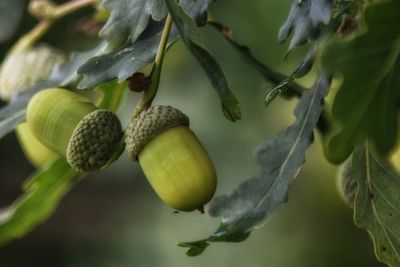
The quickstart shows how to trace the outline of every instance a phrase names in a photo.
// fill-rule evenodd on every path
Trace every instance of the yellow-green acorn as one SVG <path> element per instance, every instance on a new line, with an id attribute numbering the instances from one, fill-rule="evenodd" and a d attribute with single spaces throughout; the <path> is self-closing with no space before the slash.
<path id="1" fill-rule="evenodd" d="M 64 89 L 55 88 L 43 90 L 34 95 L 30 101 L 27 108 L 27 122 L 30 129 L 37 139 L 59 155 L 64 156 L 72 167 L 78 171 L 87 172 L 98 170 L 102 168 L 110 159 L 119 146 L 123 134 L 120 122 L 117 116 L 113 113 L 109 111 L 101 109 L 97 109 L 88 99 L 80 95 Z"/>
<path id="2" fill-rule="evenodd" d="M 193 132 L 189 128 L 189 120 L 187 116 L 177 109 L 170 106 L 152 106 L 143 112 L 131 122 L 126 132 L 126 146 L 130 159 L 134 160 L 138 160 L 143 171 L 153 188 L 162 200 L 175 209 L 185 211 L 191 211 L 197 209 L 202 210 L 204 204 L 210 201 L 215 192 L 217 181 L 215 169 L 213 164 L 207 152 Z"/>
<path id="3" fill-rule="evenodd" d="M 23 122 L 17 126 L 16 131 L 17 137 L 23 151 L 26 157 L 31 164 L 36 167 L 39 168 L 46 164 L 50 160 L 56 157 L 58 155 L 48 148 L 39 141 L 31 132 L 27 123 Z"/>

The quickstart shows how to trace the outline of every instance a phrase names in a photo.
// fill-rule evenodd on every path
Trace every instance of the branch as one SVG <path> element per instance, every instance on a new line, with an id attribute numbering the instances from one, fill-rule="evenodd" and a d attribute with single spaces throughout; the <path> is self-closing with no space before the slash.
<path id="1" fill-rule="evenodd" d="M 154 65 L 152 70 L 150 79 L 150 83 L 148 87 L 145 91 L 140 101 L 136 107 L 132 116 L 132 120 L 133 119 L 138 116 L 141 112 L 150 107 L 155 97 L 158 90 L 163 61 L 170 32 L 172 24 L 172 17 L 168 14 L 164 27 L 159 46 L 155 59 Z"/>

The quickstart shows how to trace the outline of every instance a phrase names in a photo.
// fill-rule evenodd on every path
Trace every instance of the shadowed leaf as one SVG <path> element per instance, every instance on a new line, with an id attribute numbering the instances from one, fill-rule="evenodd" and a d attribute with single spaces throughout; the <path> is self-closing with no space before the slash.
<path id="1" fill-rule="evenodd" d="M 313 140 L 313 131 L 323 110 L 323 100 L 327 93 L 330 86 L 330 78 L 322 74 L 316 83 L 313 89 L 304 93 L 295 110 L 296 122 L 273 138 L 267 140 L 256 149 L 254 157 L 257 164 L 260 168 L 259 174 L 240 184 L 229 194 L 215 198 L 211 203 L 208 212 L 212 217 L 221 217 L 222 223 L 218 230 L 207 239 L 199 241 L 204 243 L 213 242 L 239 242 L 245 240 L 254 228 L 263 224 L 287 201 L 289 187 L 305 160 L 306 151 Z M 188 246 L 193 243 L 184 243 Z"/>
<path id="2" fill-rule="evenodd" d="M 333 130 L 325 148 L 327 158 L 334 163 L 339 163 L 345 160 L 352 152 L 355 144 L 369 138 L 377 151 L 382 155 L 388 155 L 393 149 L 397 136 L 397 102 L 399 98 L 400 74 L 400 58 L 398 58 L 400 50 L 400 1 L 392 1 L 370 5 L 365 11 L 365 22 L 367 26 L 363 28 L 362 32 L 345 40 L 334 40 L 327 45 L 322 54 L 322 63 L 326 72 L 341 74 L 343 81 L 333 103 L 332 112 L 333 117 L 337 123 Z"/>
<path id="3" fill-rule="evenodd" d="M 199 39 L 197 27 L 194 21 L 176 4 L 174 0 L 167 0 L 167 5 L 174 22 L 181 36 L 182 40 L 198 61 L 208 76 L 213 86 L 216 90 L 220 98 L 224 114 L 229 120 L 234 121 L 241 119 L 241 114 L 237 99 L 230 90 L 224 74 L 220 66 L 212 56 L 202 45 Z"/>
<path id="4" fill-rule="evenodd" d="M 164 21 L 160 22 L 150 21 L 147 27 L 138 37 L 135 42 L 129 41 L 121 48 L 110 53 L 93 58 L 89 60 L 77 71 L 84 76 L 78 87 L 84 89 L 93 87 L 116 78 L 120 81 L 125 80 L 141 68 L 153 62 L 156 54 L 164 25 Z M 186 12 L 199 24 L 203 23 L 206 8 L 210 0 L 183 0 L 179 2 Z M 169 46 L 180 37 L 175 27 L 173 27 L 170 34 L 169 41 Z"/>

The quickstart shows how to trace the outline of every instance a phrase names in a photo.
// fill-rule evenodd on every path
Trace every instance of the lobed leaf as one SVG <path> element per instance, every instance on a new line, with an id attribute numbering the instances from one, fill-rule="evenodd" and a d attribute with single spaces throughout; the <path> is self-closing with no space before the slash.
<path id="1" fill-rule="evenodd" d="M 378 259 L 390 266 L 400 266 L 400 228 L 399 224 L 400 216 L 400 212 L 398 208 L 400 204 L 400 176 L 388 162 L 379 159 L 370 152 L 368 145 L 364 145 L 355 149 L 352 160 L 352 168 L 350 174 L 357 181 L 358 189 L 354 204 L 354 221 L 357 226 L 368 231 L 374 243 L 375 252 Z"/>
<path id="2" fill-rule="evenodd" d="M 125 80 L 141 68 L 154 61 L 155 56 L 157 51 L 163 28 L 165 22 L 150 21 L 145 29 L 135 41 L 129 41 L 121 48 L 104 55 L 99 56 L 89 59 L 78 71 L 79 74 L 83 74 L 84 76 L 78 87 L 84 89 L 93 87 L 116 78 L 120 81 Z M 195 20 L 198 25 L 204 24 L 205 11 L 211 0 L 183 0 L 179 3 L 189 15 Z M 170 33 L 169 42 L 169 46 L 179 38 L 179 34 L 174 26 Z"/>
<path id="3" fill-rule="evenodd" d="M 332 114 L 337 123 L 336 128 L 332 131 L 331 136 L 327 142 L 325 151 L 328 159 L 336 164 L 345 160 L 351 153 L 357 143 L 362 142 L 365 138 L 369 138 L 377 151 L 382 155 L 388 155 L 393 149 L 398 132 L 397 125 L 397 102 L 399 98 L 400 74 L 400 26 L 400 12 L 400 1 L 388 1 L 370 5 L 365 11 L 365 22 L 367 26 L 357 35 L 345 40 L 334 40 L 327 45 L 322 54 L 322 64 L 326 72 L 341 74 L 343 81 L 334 101 L 332 109 Z"/>
<path id="4" fill-rule="evenodd" d="M 195 251 L 189 250 L 188 254 L 199 252 L 199 247 L 206 248 L 202 243 L 226 241 L 227 242 L 239 242 L 245 240 L 253 229 L 262 224 L 286 202 L 289 188 L 305 159 L 305 154 L 307 149 L 313 141 L 313 131 L 323 110 L 323 100 L 327 93 L 330 85 L 330 77 L 321 75 L 312 90 L 305 92 L 301 98 L 295 110 L 296 122 L 273 138 L 268 139 L 257 148 L 254 155 L 256 163 L 260 166 L 260 171 L 256 176 L 240 184 L 229 194 L 215 198 L 211 203 L 209 209 L 209 214 L 214 217 L 221 217 L 222 222 L 218 230 L 208 238 L 194 243 L 182 243 L 181 246 L 191 247 Z"/>
<path id="5" fill-rule="evenodd" d="M 102 3 L 104 8 L 110 12 L 110 17 L 107 22 L 101 30 L 99 34 L 108 42 L 108 46 L 112 49 L 118 48 L 125 44 L 128 40 L 133 43 L 134 43 L 139 36 L 147 27 L 151 18 L 157 21 L 161 21 L 168 14 L 164 0 L 103 0 Z"/>
<path id="6" fill-rule="evenodd" d="M 88 60 L 93 57 L 98 55 L 104 51 L 106 46 L 105 42 L 100 42 L 97 46 L 89 50 L 85 51 L 76 52 L 72 53 L 67 61 L 62 64 L 55 66 L 49 78 L 50 80 L 59 81 L 59 86 L 67 86 L 75 84 L 79 81 L 80 77 L 78 73 L 78 69 Z"/>
<path id="7" fill-rule="evenodd" d="M 237 99 L 230 90 L 224 74 L 220 66 L 208 51 L 204 48 L 203 48 L 199 39 L 197 27 L 194 21 L 184 12 L 180 6 L 178 6 L 174 0 L 167 0 L 167 5 L 173 20 L 180 34 L 183 41 L 187 47 L 192 53 L 206 72 L 213 86 L 219 95 L 221 102 L 223 111 L 226 117 L 232 121 L 240 120 L 241 114 Z"/>
<path id="8" fill-rule="evenodd" d="M 285 22 L 281 27 L 278 34 L 278 40 L 281 42 L 285 42 L 293 31 L 293 35 L 289 47 L 291 49 L 305 43 L 308 40 L 318 37 L 321 24 L 328 24 L 331 18 L 332 12 L 332 4 L 333 0 L 293 0 L 288 16 Z"/>

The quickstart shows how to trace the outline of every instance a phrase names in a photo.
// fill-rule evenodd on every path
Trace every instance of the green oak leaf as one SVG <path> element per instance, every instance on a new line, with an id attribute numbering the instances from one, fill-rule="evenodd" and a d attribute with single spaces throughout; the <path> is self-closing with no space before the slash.
<path id="1" fill-rule="evenodd" d="M 400 176 L 388 162 L 377 158 L 371 152 L 367 144 L 354 150 L 352 161 L 352 168 L 350 173 L 357 182 L 358 186 L 358 191 L 355 198 L 354 207 L 354 221 L 357 226 L 367 230 L 373 240 L 375 253 L 378 259 L 390 266 L 400 266 L 400 213 L 399 209 L 400 203 Z"/>
<path id="2" fill-rule="evenodd" d="M 370 5 L 365 11 L 365 26 L 360 33 L 345 40 L 334 40 L 328 43 L 322 54 L 322 64 L 325 71 L 332 73 L 338 73 L 343 77 L 343 81 L 334 101 L 332 109 L 333 118 L 338 122 L 325 146 L 326 157 L 332 162 L 340 163 L 348 157 L 357 143 L 369 138 L 377 151 L 383 155 L 388 155 L 393 148 L 396 141 L 397 132 L 397 112 L 396 103 L 399 97 L 400 75 L 400 59 L 398 59 L 400 48 L 400 1 L 391 1 Z"/>
<path id="3" fill-rule="evenodd" d="M 230 90 L 224 74 L 220 66 L 213 57 L 202 45 L 199 39 L 198 28 L 192 18 L 186 14 L 182 8 L 173 0 L 167 0 L 167 5 L 174 22 L 180 34 L 183 41 L 187 47 L 196 58 L 207 74 L 213 86 L 216 90 L 220 98 L 224 114 L 229 120 L 234 121 L 241 119 L 241 112 L 236 98 Z"/>
<path id="4" fill-rule="evenodd" d="M 125 44 L 129 40 L 134 43 L 138 37 L 146 28 L 151 18 L 156 21 L 160 21 L 168 14 L 164 0 L 103 0 L 102 3 L 103 7 L 111 13 L 110 17 L 100 32 L 100 36 L 107 40 L 110 49 L 118 48 Z"/>
<path id="5" fill-rule="evenodd" d="M 103 83 L 117 78 L 121 81 L 125 80 L 140 69 L 153 62 L 157 51 L 164 26 L 164 22 L 150 21 L 147 27 L 137 39 L 135 42 L 129 41 L 121 48 L 106 54 L 92 58 L 79 68 L 78 73 L 83 75 L 83 79 L 78 86 L 81 89 L 91 88 Z M 197 25 L 203 25 L 208 5 L 211 0 L 181 0 L 180 4 L 189 15 L 196 21 Z M 170 32 L 169 45 L 173 44 L 179 37 L 177 30 L 174 26 Z"/>
<path id="6" fill-rule="evenodd" d="M 4 244 L 13 239 L 21 237 L 30 231 L 50 216 L 66 193 L 70 190 L 72 186 L 77 180 L 76 176 L 77 174 L 68 164 L 65 159 L 57 159 L 46 168 L 33 175 L 24 186 L 24 194 L 9 207 L 0 211 L 0 245 Z"/>
<path id="7" fill-rule="evenodd" d="M 293 0 L 288 16 L 285 22 L 281 27 L 278 34 L 278 40 L 281 42 L 285 42 L 293 31 L 293 35 L 289 47 L 291 49 L 305 43 L 308 39 L 313 39 L 319 35 L 320 25 L 323 24 L 328 24 L 331 18 L 332 10 L 332 0 Z"/>
<path id="8" fill-rule="evenodd" d="M 105 41 L 101 42 L 93 48 L 86 51 L 80 51 L 74 52 L 70 55 L 68 60 L 61 64 L 55 65 L 48 79 L 54 81 L 59 81 L 59 86 L 64 86 L 62 87 L 74 85 L 73 88 L 77 84 L 80 79 L 80 75 L 78 73 L 78 69 L 88 60 L 102 53 L 105 49 L 106 45 Z"/>
<path id="9" fill-rule="evenodd" d="M 313 141 L 313 132 L 315 128 L 323 110 L 323 100 L 327 93 L 330 86 L 330 77 L 321 75 L 313 88 L 303 94 L 295 110 L 296 122 L 273 138 L 268 139 L 257 147 L 254 156 L 256 163 L 261 168 L 257 175 L 241 183 L 229 194 L 215 198 L 210 204 L 208 212 L 212 217 L 221 217 L 222 222 L 218 230 L 208 238 L 195 242 L 182 242 L 179 246 L 190 247 L 189 254 L 197 254 L 207 247 L 204 243 L 215 242 L 240 242 L 246 239 L 254 228 L 263 224 L 287 201 L 289 188 L 305 159 L 306 151 Z"/>

